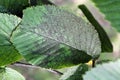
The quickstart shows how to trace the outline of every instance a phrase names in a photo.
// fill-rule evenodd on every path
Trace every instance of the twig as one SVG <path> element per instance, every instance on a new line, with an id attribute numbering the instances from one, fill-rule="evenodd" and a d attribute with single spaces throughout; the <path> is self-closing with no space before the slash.
<path id="1" fill-rule="evenodd" d="M 11 65 L 24 67 L 31 68 L 35 68 L 38 69 L 36 68 L 40 69 L 40 67 L 33 65 L 32 65 L 28 63 L 17 62 Z M 47 69 L 43 68 L 48 71 L 59 75 L 63 75 L 63 73 L 53 69 Z"/>
<path id="2" fill-rule="evenodd" d="M 93 59 L 92 62 L 92 66 L 94 69 L 95 65 L 95 61 L 97 60 Z"/>

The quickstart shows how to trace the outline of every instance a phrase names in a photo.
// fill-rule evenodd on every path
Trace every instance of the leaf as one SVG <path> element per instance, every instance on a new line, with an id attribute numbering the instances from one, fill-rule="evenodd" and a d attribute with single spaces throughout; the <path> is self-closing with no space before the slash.
<path id="1" fill-rule="evenodd" d="M 7 11 L 8 9 L 9 13 L 15 14 L 19 16 L 22 16 L 22 10 L 28 6 L 29 5 L 28 0 L 0 0 L 0 6 L 3 6 Z"/>
<path id="2" fill-rule="evenodd" d="M 11 36 L 14 30 L 18 25 L 21 21 L 21 19 L 15 16 L 6 14 L 0 13 L 0 45 L 10 45 L 11 44 L 10 39 Z"/>
<path id="3" fill-rule="evenodd" d="M 3 66 L 8 64 L 13 63 L 21 59 L 21 56 L 16 49 L 12 46 L 0 46 L 0 66 Z"/>
<path id="4" fill-rule="evenodd" d="M 82 64 L 77 66 L 72 67 L 69 69 L 68 70 L 68 71 L 64 73 L 65 74 L 61 76 L 60 80 L 83 80 L 83 79 L 82 75 L 85 74 L 86 71 L 88 71 L 88 66 L 86 64 Z"/>
<path id="5" fill-rule="evenodd" d="M 30 4 L 33 6 L 40 5 L 49 5 L 47 4 L 51 5 L 55 5 L 53 3 L 48 0 L 30 0 Z"/>
<path id="6" fill-rule="evenodd" d="M 21 56 L 17 51 L 12 44 L 10 39 L 12 34 L 12 33 L 19 23 L 20 23 L 21 19 L 17 17 L 12 15 L 4 14 L 0 13 L 0 66 L 6 65 L 14 62 L 22 58 L 21 57 Z"/>
<path id="7" fill-rule="evenodd" d="M 51 68 L 61 68 L 69 66 L 72 66 L 76 64 L 88 62 L 91 58 L 91 56 L 87 55 L 84 51 L 80 51 L 71 47 L 60 43 L 50 39 L 42 37 L 27 31 L 26 32 L 22 32 L 24 31 L 18 28 L 19 29 L 15 31 L 13 36 L 12 39 L 13 37 L 13 42 L 19 52 L 20 53 L 25 57 L 27 61 L 30 61 L 28 62 L 42 67 Z"/>
<path id="8" fill-rule="evenodd" d="M 94 68 L 90 71 L 89 71 L 83 76 L 84 80 L 119 80 L 120 78 L 119 74 L 120 76 L 120 60 L 119 60 L 115 62 L 106 63 L 101 65 L 99 65 L 95 68 Z"/>
<path id="9" fill-rule="evenodd" d="M 19 28 L 17 29 L 12 38 L 12 41 L 17 50 L 26 58 L 26 60 L 33 64 L 38 65 L 42 67 L 51 68 L 60 68 L 68 66 L 71 66 L 76 64 L 88 62 L 91 58 L 97 58 L 101 52 L 101 44 L 99 40 L 98 35 L 94 27 L 87 23 L 81 18 L 69 12 L 57 7 L 48 5 L 46 6 L 42 6 L 32 7 L 25 10 L 24 9 L 24 14 L 22 22 Z"/>
<path id="10" fill-rule="evenodd" d="M 111 42 L 108 36 L 107 35 L 107 34 L 103 28 L 102 27 L 93 16 L 90 11 L 89 11 L 85 5 L 80 5 L 79 7 L 87 18 L 90 22 L 95 28 L 97 31 L 98 32 L 101 43 L 102 52 L 112 52 L 113 51 L 113 47 Z"/>
<path id="11" fill-rule="evenodd" d="M 120 7 L 119 9 L 120 5 L 120 0 L 106 0 L 108 1 L 104 0 L 92 0 L 95 4 L 105 16 L 106 19 L 110 21 L 112 26 L 116 28 L 118 32 L 119 31 L 120 33 L 120 22 L 119 24 L 120 18 L 120 9 L 119 11 Z"/>
<path id="12" fill-rule="evenodd" d="M 37 0 L 37 4 L 45 4 L 54 5 L 50 0 Z"/>
<path id="13" fill-rule="evenodd" d="M 5 7 L 1 6 L 0 7 L 0 13 L 9 13 L 9 12 Z"/>
<path id="14" fill-rule="evenodd" d="M 0 68 L 0 80 L 25 80 L 25 78 L 19 73 L 17 71 L 10 68 Z"/>

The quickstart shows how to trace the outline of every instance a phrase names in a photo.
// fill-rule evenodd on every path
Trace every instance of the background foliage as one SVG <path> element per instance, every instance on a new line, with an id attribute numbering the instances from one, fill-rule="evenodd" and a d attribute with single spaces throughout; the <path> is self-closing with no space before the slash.
<path id="1" fill-rule="evenodd" d="M 23 73 L 27 80 L 40 80 L 38 79 L 47 80 L 58 80 L 56 79 L 65 80 L 74 80 L 78 79 L 83 80 L 93 79 L 94 75 L 97 78 L 94 80 L 101 79 L 107 79 L 110 77 L 104 76 L 105 75 L 111 76 L 111 74 L 115 75 L 109 79 L 115 80 L 119 78 L 118 67 L 115 66 L 119 64 L 119 60 L 115 62 L 106 63 L 106 64 L 99 65 L 95 68 L 91 69 L 91 71 L 88 71 L 91 66 L 93 67 L 98 64 L 103 63 L 110 61 L 114 59 L 113 54 L 116 58 L 120 52 L 119 43 L 119 39 L 117 43 L 118 47 L 114 46 L 114 50 L 111 41 L 118 38 L 119 33 L 115 32 L 114 33 L 112 27 L 116 29 L 119 32 L 119 12 L 116 10 L 119 9 L 119 1 L 116 0 L 112 1 L 107 1 L 103 0 L 99 1 L 93 0 L 89 1 L 85 0 L 86 1 L 79 1 L 85 4 L 81 5 L 79 4 L 77 5 L 72 3 L 78 3 L 77 0 L 71 1 L 73 0 L 67 0 L 64 2 L 61 0 L 57 1 L 57 0 L 50 1 L 46 0 L 47 1 L 41 0 L 25 0 L 21 1 L 17 0 L 18 1 L 12 0 L 1 0 L 0 3 L 0 24 L 1 22 L 0 31 L 0 67 L 1 65 L 0 72 L 0 79 L 13 79 L 17 77 L 13 74 L 9 74 L 14 70 L 5 67 L 11 64 L 17 66 L 21 66 L 30 67 L 29 71 L 32 71 L 27 74 L 25 74 L 24 70 L 18 69 L 21 73 Z M 63 69 L 57 71 L 48 69 L 42 71 L 47 73 L 45 76 L 38 76 L 41 74 L 34 70 L 40 68 L 36 66 L 47 68 L 57 69 L 62 67 Z M 20 80 L 24 80 L 23 76 L 16 72 L 17 75 Z M 57 5 L 64 7 L 58 9 Z M 88 64 L 82 64 L 87 62 L 90 61 Z M 31 64 L 38 65 L 33 67 Z M 54 78 L 52 78 L 51 71 L 53 74 Z M 112 73 L 111 69 L 116 71 Z M 95 74 L 96 70 L 98 71 L 98 74 Z M 74 8 L 69 5 L 73 4 Z M 15 61 L 23 60 L 23 61 L 19 62 Z M 65 67 L 69 67 L 74 66 L 70 68 L 64 68 Z M 110 24 L 106 21 L 107 19 L 110 23 Z M 77 6 L 80 5 L 78 10 Z M 35 6 L 37 5 L 43 5 L 41 6 Z M 71 9 L 72 7 L 73 11 L 70 11 Z M 93 15 L 97 13 L 99 15 Z M 116 17 L 112 17 L 113 14 Z M 102 19 L 98 19 L 99 16 Z M 108 35 L 110 35 L 110 41 Z M 24 62 L 23 57 L 26 60 Z M 102 71 L 103 75 L 101 75 L 100 75 Z M 47 79 L 47 74 L 49 75 Z M 44 5 L 45 4 L 50 4 L 48 5 Z M 104 13 L 105 19 L 103 16 Z M 102 54 L 100 54 L 102 50 Z M 25 62 L 27 61 L 30 63 Z M 35 73 L 37 74 L 30 74 Z M 49 72 L 47 72 L 50 71 L 50 75 Z"/>

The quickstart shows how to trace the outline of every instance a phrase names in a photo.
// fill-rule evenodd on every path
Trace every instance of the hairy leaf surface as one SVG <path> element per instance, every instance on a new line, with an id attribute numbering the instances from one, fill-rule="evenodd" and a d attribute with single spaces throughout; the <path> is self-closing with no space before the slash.
<path id="1" fill-rule="evenodd" d="M 93 16 L 90 11 L 89 11 L 85 5 L 80 5 L 79 7 L 87 18 L 95 28 L 97 31 L 98 32 L 101 43 L 102 52 L 112 52 L 113 51 L 113 47 L 111 42 L 108 36 L 107 35 L 107 34 L 103 28 L 102 27 Z"/>
<path id="2" fill-rule="evenodd" d="M 12 33 L 19 23 L 20 23 L 21 19 L 17 17 L 12 15 L 4 14 L 0 13 L 0 66 L 6 65 L 14 62 L 20 59 L 22 57 L 20 55 L 16 50 L 12 44 L 10 38 L 11 40 L 11 37 Z"/>
<path id="3" fill-rule="evenodd" d="M 101 52 L 101 44 L 97 33 L 93 26 L 87 23 L 81 18 L 61 8 L 60 8 L 53 6 L 47 5 L 49 6 L 42 6 L 32 7 L 25 10 L 24 9 L 24 14 L 22 22 L 20 26 L 16 32 L 14 34 L 12 40 L 15 46 L 19 51 L 22 55 L 23 54 L 27 61 L 31 62 L 30 63 L 44 67 L 51 68 L 60 68 L 65 66 L 69 66 L 81 63 L 82 62 L 86 62 L 90 60 L 92 56 L 92 58 L 97 58 Z"/>

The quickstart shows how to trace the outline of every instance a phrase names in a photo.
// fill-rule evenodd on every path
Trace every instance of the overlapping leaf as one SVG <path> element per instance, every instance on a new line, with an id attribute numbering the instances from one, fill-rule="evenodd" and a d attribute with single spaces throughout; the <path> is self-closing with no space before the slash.
<path id="1" fill-rule="evenodd" d="M 42 6 L 32 7 L 25 10 L 24 9 L 24 14 L 22 22 L 19 28 L 15 31 L 13 36 L 12 37 L 12 41 L 17 50 L 26 58 L 26 60 L 33 64 L 38 65 L 43 67 L 52 68 L 60 68 L 65 66 L 69 66 L 81 63 L 82 62 L 86 62 L 92 58 L 97 58 L 99 55 L 101 51 L 101 43 L 100 43 L 98 35 L 94 27 L 87 23 L 81 18 L 69 12 L 57 7 L 48 5 L 49 6 Z"/>
<path id="2" fill-rule="evenodd" d="M 15 61 L 20 59 L 22 57 L 20 55 L 16 50 L 12 44 L 10 39 L 12 34 L 12 33 L 19 23 L 20 23 L 21 19 L 15 16 L 11 15 L 4 14 L 0 13 L 0 66 L 6 65 L 10 63 L 15 62 Z"/>
<path id="3" fill-rule="evenodd" d="M 105 14 L 105 18 L 110 21 L 112 26 L 115 27 L 120 33 L 120 21 L 119 23 L 120 19 L 120 0 L 106 0 L 108 1 L 104 0 L 92 0 L 95 4 L 100 10 L 101 12 Z"/>
<path id="4" fill-rule="evenodd" d="M 119 80 L 120 78 L 119 74 L 120 76 L 120 60 L 117 60 L 119 61 L 107 63 L 102 65 L 100 65 L 90 71 L 89 71 L 83 76 L 84 80 Z"/>
<path id="5" fill-rule="evenodd" d="M 88 71 L 88 65 L 84 64 L 82 64 L 77 66 L 76 66 L 69 69 L 68 70 L 68 71 L 64 73 L 65 74 L 61 76 L 60 80 L 83 80 L 83 79 L 82 75 L 85 74 L 86 71 Z"/>
<path id="6" fill-rule="evenodd" d="M 21 74 L 14 70 L 10 68 L 0 68 L 0 80 L 25 80 L 25 79 Z"/>
<path id="7" fill-rule="evenodd" d="M 111 42 L 107 35 L 107 34 L 102 27 L 93 16 L 90 12 L 85 5 L 80 5 L 79 7 L 87 18 L 95 28 L 97 31 L 98 32 L 101 43 L 102 52 L 112 52 L 113 51 L 113 47 Z"/>

